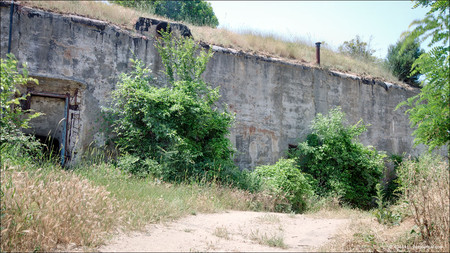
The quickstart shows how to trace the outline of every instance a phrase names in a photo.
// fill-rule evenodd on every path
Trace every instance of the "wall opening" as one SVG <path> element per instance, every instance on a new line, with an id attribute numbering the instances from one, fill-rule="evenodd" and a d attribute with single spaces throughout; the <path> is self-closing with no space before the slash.
<path id="1" fill-rule="evenodd" d="M 45 154 L 54 157 L 58 157 L 62 166 L 66 166 L 71 159 L 75 151 L 76 142 L 78 141 L 81 121 L 80 108 L 81 104 L 81 94 L 80 90 L 84 90 L 86 86 L 83 84 L 75 81 L 45 77 L 34 77 L 39 80 L 39 85 L 29 84 L 20 88 L 21 93 L 27 93 L 27 99 L 22 106 L 26 109 L 30 109 L 44 114 L 30 121 L 30 128 L 23 131 L 27 134 L 33 135 L 42 143 L 47 146 L 43 148 Z"/>
<path id="2" fill-rule="evenodd" d="M 294 152 L 298 150 L 298 145 L 292 144 L 288 144 L 288 152 L 290 153 Z"/>
<path id="3" fill-rule="evenodd" d="M 43 140 L 43 143 L 50 145 L 45 149 L 51 154 L 55 151 L 59 153 L 61 164 L 63 166 L 65 165 L 67 157 L 67 141 L 68 119 L 68 112 L 70 96 L 69 94 L 58 94 L 46 92 L 37 92 L 27 88 L 27 99 L 25 109 L 31 109 L 44 114 L 34 119 L 30 123 L 31 128 L 24 132 L 35 135 L 39 140 Z M 56 139 L 58 143 L 58 147 L 54 147 L 55 141 Z"/>

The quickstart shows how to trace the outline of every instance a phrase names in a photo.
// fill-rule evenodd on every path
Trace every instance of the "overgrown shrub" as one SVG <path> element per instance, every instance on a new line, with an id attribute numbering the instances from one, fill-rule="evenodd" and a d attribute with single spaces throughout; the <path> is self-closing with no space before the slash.
<path id="1" fill-rule="evenodd" d="M 364 42 L 360 36 L 356 35 L 357 36 L 353 39 L 349 41 L 344 41 L 342 45 L 339 46 L 338 51 L 345 54 L 364 60 L 369 61 L 375 61 L 376 59 L 377 58 L 372 55 L 375 53 L 375 50 L 371 48 L 371 40 L 370 38 L 369 42 Z"/>
<path id="2" fill-rule="evenodd" d="M 213 89 L 201 79 L 201 75 L 206 68 L 206 64 L 212 56 L 212 52 L 201 51 L 191 38 L 176 38 L 162 31 L 162 38 L 157 41 L 156 46 L 165 67 L 165 77 L 166 83 L 161 87 L 157 87 L 155 78 L 151 76 L 151 72 L 140 60 L 133 60 L 134 69 L 130 74 L 123 73 L 113 94 L 113 102 L 111 107 L 104 109 L 108 114 L 112 124 L 112 131 L 116 135 L 114 140 L 122 154 L 128 154 L 139 159 L 135 161 L 127 161 L 131 172 L 141 174 L 146 166 L 145 161 L 151 161 L 152 165 L 147 167 L 159 168 L 151 173 L 165 180 L 172 180 L 179 181 L 194 178 L 221 179 L 232 177 L 236 169 L 232 159 L 233 150 L 230 140 L 226 137 L 235 117 L 224 109 L 218 110 L 216 103 L 219 98 L 219 88 Z"/>
<path id="3" fill-rule="evenodd" d="M 24 85 L 30 82 L 39 83 L 35 78 L 29 78 L 26 64 L 23 64 L 22 72 L 18 70 L 18 62 L 14 55 L 8 54 L 6 59 L 1 58 L 1 65 L 0 72 L 1 76 L 0 85 L 0 149 L 12 149 L 16 151 L 16 155 L 20 155 L 24 152 L 35 153 L 39 151 L 40 145 L 33 137 L 25 135 L 20 129 L 29 128 L 29 124 L 30 120 L 42 114 L 39 113 L 34 113 L 30 110 L 23 110 L 20 105 L 21 100 L 26 100 L 26 96 L 21 94 L 17 88 L 18 85 Z"/>
<path id="4" fill-rule="evenodd" d="M 408 205 L 413 215 L 415 223 L 419 229 L 420 236 L 425 241 L 427 245 L 442 246 L 444 251 L 448 252 L 449 248 L 449 240 L 450 200 L 449 191 L 450 187 L 449 180 L 449 170 L 448 163 L 438 156 L 432 156 L 427 154 L 421 156 L 418 160 L 414 161 L 410 160 L 405 161 L 399 168 L 398 175 L 401 184 L 402 196 Z"/>
<path id="5" fill-rule="evenodd" d="M 379 182 L 384 165 L 383 159 L 384 155 L 380 153 L 375 149 L 371 147 L 366 147 L 357 140 L 357 137 L 366 130 L 366 126 L 361 121 L 352 126 L 345 126 L 344 123 L 345 114 L 338 108 L 330 110 L 328 117 L 319 113 L 312 123 L 312 133 L 308 135 L 307 140 L 299 144 L 297 149 L 291 153 L 291 156 L 298 159 L 299 168 L 304 172 L 312 176 L 314 180 L 313 186 L 316 193 L 320 196 L 326 196 L 330 194 L 342 196 L 342 200 L 356 207 L 367 209 L 373 206 L 372 197 L 376 194 L 375 189 L 375 185 Z"/>
<path id="6" fill-rule="evenodd" d="M 289 202 L 289 206 L 280 206 L 281 211 L 290 211 L 290 209 L 297 212 L 305 212 L 309 206 L 309 200 L 314 195 L 313 190 L 309 182 L 309 178 L 305 175 L 296 167 L 295 160 L 291 159 L 280 159 L 276 164 L 260 166 L 255 169 L 253 173 L 259 178 L 262 184 L 262 190 L 266 190 L 277 198 L 286 198 Z"/>

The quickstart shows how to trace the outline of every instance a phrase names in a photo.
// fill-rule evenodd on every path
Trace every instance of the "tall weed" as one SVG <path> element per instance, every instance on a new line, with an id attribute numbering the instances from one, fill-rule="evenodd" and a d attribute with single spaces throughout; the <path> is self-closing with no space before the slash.
<path id="1" fill-rule="evenodd" d="M 449 177 L 449 171 L 448 162 L 443 161 L 442 157 L 427 155 L 420 156 L 417 161 L 409 160 L 405 161 L 401 166 L 398 173 L 404 200 L 407 202 L 412 213 L 420 235 L 422 239 L 427 245 L 440 246 L 448 252 L 449 248 L 449 222 L 450 212 L 449 207 L 450 203 L 449 188 L 450 190 Z"/>

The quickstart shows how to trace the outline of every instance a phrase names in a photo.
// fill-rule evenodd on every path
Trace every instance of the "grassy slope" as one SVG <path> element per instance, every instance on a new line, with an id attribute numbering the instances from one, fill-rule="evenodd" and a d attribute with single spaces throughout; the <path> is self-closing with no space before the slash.
<path id="1" fill-rule="evenodd" d="M 189 25 L 194 37 L 197 41 L 201 41 L 211 44 L 243 51 L 243 52 L 265 56 L 281 58 L 285 61 L 315 66 L 315 47 L 305 42 L 298 40 L 291 42 L 284 41 L 272 35 L 262 35 L 250 31 L 242 34 L 240 34 L 223 29 L 215 29 L 208 27 L 201 27 Z M 168 19 L 148 13 L 112 4 L 109 5 L 101 2 L 87 1 L 75 1 L 19 1 L 24 5 L 53 11 L 61 13 L 75 14 L 105 21 L 118 25 L 125 29 L 134 30 L 134 24 L 140 16 L 164 20 Z M 380 64 L 375 63 L 353 58 L 347 55 L 341 54 L 333 51 L 324 46 L 321 50 L 321 67 L 327 69 L 350 73 L 361 76 L 380 79 L 404 86 L 407 84 L 402 83 Z"/>
<path id="2" fill-rule="evenodd" d="M 164 221 L 170 221 L 186 215 L 194 215 L 200 212 L 215 212 L 229 209 L 240 210 L 273 211 L 273 206 L 270 197 L 261 193 L 253 194 L 248 192 L 214 184 L 170 184 L 147 178 L 137 178 L 129 175 L 109 164 L 101 162 L 92 162 L 81 164 L 69 171 L 62 170 L 57 162 L 41 161 L 37 162 L 25 157 L 17 158 L 16 154 L 3 150 L 1 157 L 1 191 L 2 195 L 1 206 L 1 251 L 31 251 L 36 250 L 51 251 L 62 245 L 73 245 L 91 248 L 100 245 L 108 234 L 118 228 L 128 230 L 143 229 L 146 224 Z"/>
<path id="3" fill-rule="evenodd" d="M 177 218 L 202 212 L 215 212 L 230 209 L 239 210 L 274 211 L 273 199 L 262 193 L 252 194 L 248 192 L 212 184 L 170 184 L 147 178 L 136 178 L 125 173 L 110 164 L 102 162 L 100 158 L 89 158 L 89 162 L 81 163 L 70 171 L 62 170 L 58 162 L 32 161 L 30 157 L 21 157 L 14 153 L 2 150 L 1 157 L 1 251 L 48 251 L 65 248 L 60 246 L 80 246 L 87 250 L 91 250 L 100 245 L 117 229 L 126 230 L 144 229 L 146 224 L 173 220 Z M 448 252 L 448 242 L 436 241 L 436 244 L 428 245 L 421 237 L 418 228 L 415 224 L 411 209 L 406 203 L 391 207 L 394 212 L 402 214 L 405 220 L 398 226 L 392 226 L 379 224 L 371 211 L 362 211 L 340 206 L 336 198 L 321 200 L 317 209 L 305 215 L 316 218 L 344 218 L 353 220 L 349 226 L 340 231 L 332 241 L 322 247 L 318 251 L 368 251 L 372 252 L 417 251 Z M 446 186 L 440 187 L 448 190 L 448 180 Z M 442 163 L 446 169 L 448 164 Z"/>

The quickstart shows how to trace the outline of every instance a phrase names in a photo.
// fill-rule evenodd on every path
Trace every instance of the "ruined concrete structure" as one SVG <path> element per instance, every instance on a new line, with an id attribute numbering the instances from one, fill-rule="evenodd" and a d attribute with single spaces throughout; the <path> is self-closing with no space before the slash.
<path id="1" fill-rule="evenodd" d="M 362 119 L 372 126 L 359 138 L 363 143 L 391 153 L 408 153 L 417 154 L 418 150 L 412 150 L 413 139 L 408 119 L 403 110 L 394 110 L 398 103 L 416 94 L 417 90 L 403 88 L 392 84 L 356 77 L 318 68 L 284 62 L 280 60 L 256 56 L 212 46 L 214 53 L 203 78 L 213 86 L 220 86 L 221 101 L 227 104 L 230 110 L 236 113 L 236 122 L 230 137 L 238 152 L 235 157 L 236 163 L 242 168 L 251 168 L 257 165 L 274 163 L 283 155 L 290 145 L 304 139 L 310 130 L 310 122 L 317 113 L 326 113 L 335 106 L 341 106 L 351 125 Z M 60 141 L 65 130 L 67 143 L 66 155 L 73 160 L 90 145 L 102 145 L 104 138 L 99 131 L 102 122 L 101 107 L 107 105 L 120 73 L 131 70 L 130 59 L 134 55 L 141 59 L 157 73 L 163 68 L 154 44 L 154 39 L 143 30 L 152 23 L 142 19 L 138 31 L 127 31 L 109 23 L 71 15 L 62 15 L 19 6 L 14 9 L 11 51 L 22 62 L 27 62 L 30 74 L 40 80 L 40 85 L 27 88 L 31 94 L 30 107 L 47 114 L 33 123 L 35 134 L 44 135 L 50 134 Z M 0 6 L 1 14 L 1 58 L 6 55 L 9 32 L 9 4 L 3 2 Z M 28 92 L 25 86 L 21 91 Z M 61 125 L 67 122 L 66 129 Z M 52 97 L 44 94 L 57 95 Z"/>

